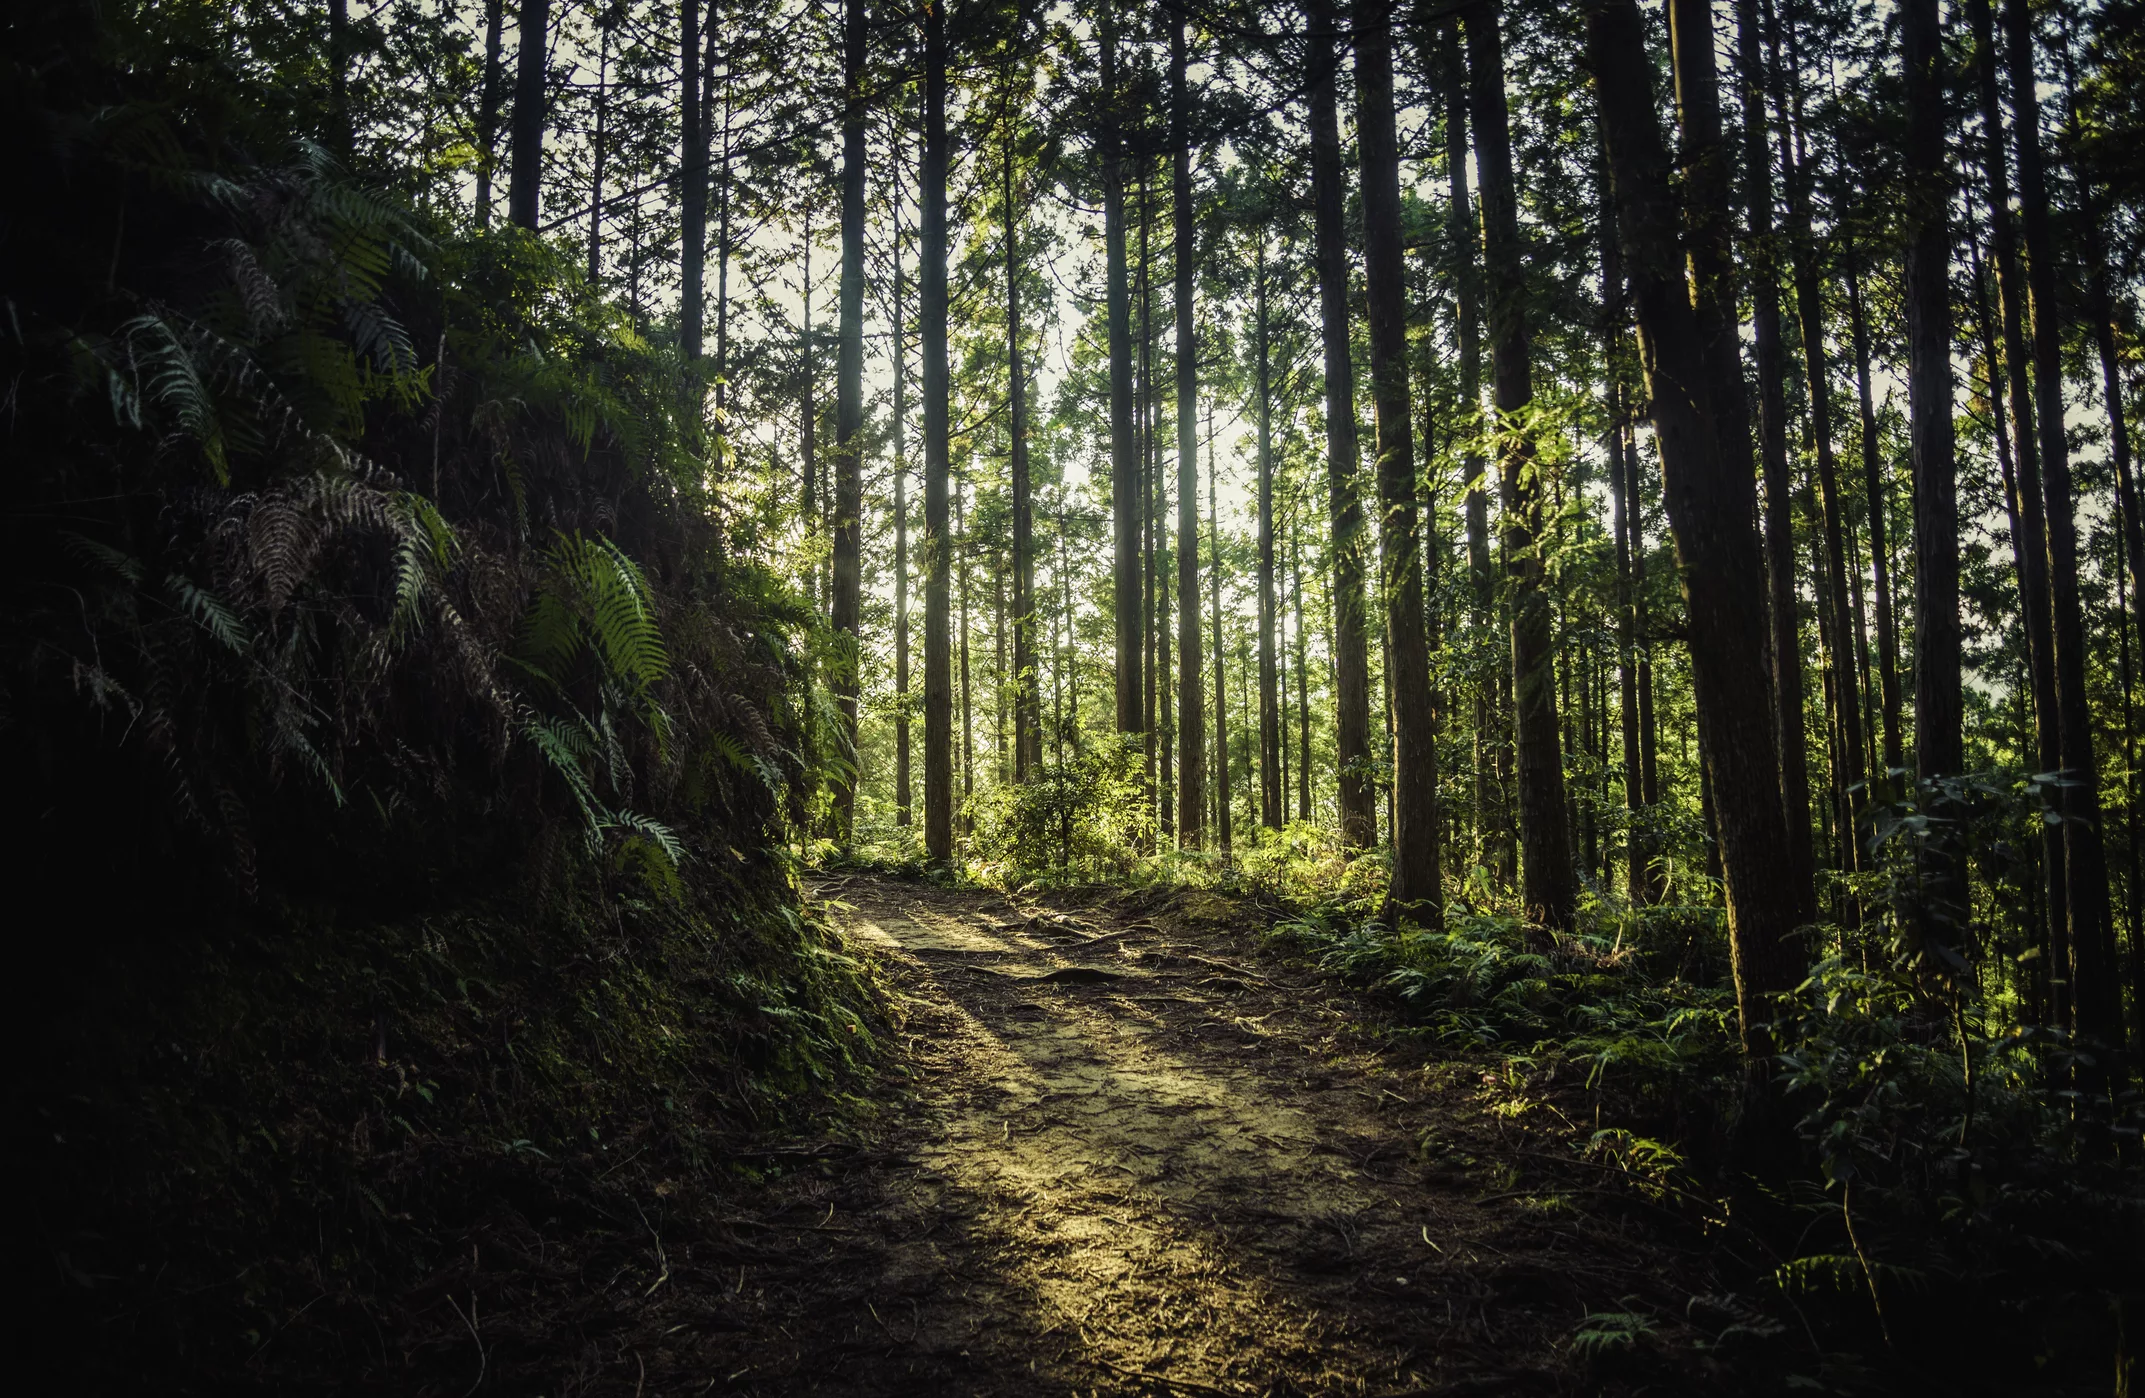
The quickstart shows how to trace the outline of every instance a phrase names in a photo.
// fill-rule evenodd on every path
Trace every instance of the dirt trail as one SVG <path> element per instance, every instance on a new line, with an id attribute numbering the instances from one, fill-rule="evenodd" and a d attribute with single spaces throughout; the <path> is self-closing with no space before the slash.
<path id="1" fill-rule="evenodd" d="M 825 1165 L 795 1171 L 739 1230 L 750 1258 L 717 1269 L 719 1317 L 677 1327 L 703 1332 L 687 1353 L 666 1342 L 662 1376 L 698 1375 L 690 1390 L 788 1394 L 1434 1394 L 1693 1390 L 1709 1386 L 1690 1360 L 1683 1320 L 1707 1270 L 1691 1239 L 1651 1237 L 1643 1209 L 1586 1188 L 1516 1187 L 1525 1142 L 1484 1105 L 1482 1069 L 1385 1053 L 1357 1029 L 1367 1012 L 1344 993 L 1261 952 L 1250 935 L 1172 904 L 1147 921 L 1137 907 L 1069 915 L 994 896 L 855 877 L 823 888 L 860 945 L 882 953 L 895 979 L 911 1093 L 868 1148 L 825 1147 Z M 1654 1336 L 1612 1368 L 1567 1341 L 1588 1313 L 1647 1313 Z"/>

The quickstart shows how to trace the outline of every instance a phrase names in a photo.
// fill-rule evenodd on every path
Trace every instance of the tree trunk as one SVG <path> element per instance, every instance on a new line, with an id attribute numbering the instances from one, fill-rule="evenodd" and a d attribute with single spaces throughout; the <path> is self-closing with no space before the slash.
<path id="1" fill-rule="evenodd" d="M 1266 251 L 1263 230 L 1256 256 L 1255 299 L 1257 446 L 1257 615 L 1259 646 L 1259 724 L 1260 820 L 1266 828 L 1278 830 L 1285 821 L 1281 749 L 1280 681 L 1276 653 L 1276 595 L 1274 573 L 1272 450 Z"/>
<path id="2" fill-rule="evenodd" d="M 1295 674 L 1297 689 L 1298 757 L 1296 778 L 1298 819 L 1308 824 L 1312 819 L 1311 748 L 1311 723 L 1308 688 L 1307 634 L 1304 626 L 1303 603 L 1304 585 L 1298 535 L 1292 530 L 1290 538 L 1290 553 L 1295 619 Z"/>
<path id="3" fill-rule="evenodd" d="M 1217 847 L 1225 865 L 1232 856 L 1231 778 L 1227 720 L 1225 644 L 1222 620 L 1220 584 L 1222 570 L 1218 521 L 1218 464 L 1210 404 L 1207 418 L 1209 522 L 1209 586 L 1214 658 L 1214 768 Z"/>
<path id="4" fill-rule="evenodd" d="M 1203 784 L 1205 757 L 1202 654 L 1198 608 L 1198 373 L 1194 291 L 1197 267 L 1197 227 L 1191 175 L 1191 116 L 1184 20 L 1180 11 L 1169 18 L 1171 126 L 1173 148 L 1174 278 L 1179 493 L 1177 534 L 1180 761 L 1178 800 L 1178 841 L 1183 849 L 1201 849 L 1204 837 L 1205 795 Z"/>
<path id="5" fill-rule="evenodd" d="M 510 222 L 532 232 L 538 229 L 546 116 L 550 0 L 520 0 L 517 76 L 512 121 L 509 208 Z"/>
<path id="6" fill-rule="evenodd" d="M 909 507 L 906 486 L 907 373 L 905 307 L 907 293 L 902 261 L 900 230 L 897 223 L 891 237 L 894 264 L 892 306 L 894 498 L 895 680 L 896 777 L 895 794 L 897 827 L 908 827 L 912 821 L 911 720 L 910 711 Z M 899 156 L 895 163 L 897 200 L 901 198 Z"/>
<path id="7" fill-rule="evenodd" d="M 1113 584 L 1116 728 L 1121 733 L 1142 732 L 1141 553 L 1139 523 L 1143 499 L 1134 416 L 1134 374 L 1130 331 L 1123 174 L 1118 111 L 1115 0 L 1103 0 L 1099 17 L 1103 122 L 1101 137 L 1106 256 L 1106 304 L 1110 397 L 1111 489 L 1114 547 Z"/>
<path id="8" fill-rule="evenodd" d="M 925 576 L 925 842 L 928 859 L 940 866 L 953 859 L 952 675 L 951 670 L 949 496 L 950 453 L 949 416 L 947 217 L 948 134 L 946 125 L 947 63 L 944 7 L 934 5 L 925 13 L 925 134 L 920 191 L 920 321 L 923 377 L 925 509 L 923 547 Z"/>
<path id="9" fill-rule="evenodd" d="M 960 723 L 959 761 L 962 802 L 956 817 L 956 830 L 966 837 L 973 793 L 974 745 L 972 715 L 970 593 L 971 542 L 965 528 L 965 492 L 961 481 L 953 482 L 955 521 L 952 546 L 959 558 L 958 579 L 958 672 Z"/>
<path id="10" fill-rule="evenodd" d="M 1543 496 L 1530 440 L 1513 419 L 1532 402 L 1531 357 L 1525 314 L 1526 291 L 1507 119 L 1504 72 L 1497 7 L 1487 1 L 1466 12 L 1465 21 L 1476 163 L 1481 182 L 1484 259 L 1495 405 L 1503 427 L 1500 469 L 1506 566 L 1512 589 L 1512 665 L 1523 905 L 1527 915 L 1559 928 L 1570 924 L 1579 891 L 1571 855 L 1560 741 L 1550 609 L 1540 535 L 1543 524 Z"/>
<path id="11" fill-rule="evenodd" d="M 1977 77 L 1983 121 L 1983 162 L 1988 185 L 1989 222 L 2001 312 L 2004 377 L 2013 430 L 2017 511 L 2023 536 L 2016 548 L 2035 717 L 2036 770 L 2045 773 L 2062 767 L 2049 590 L 2047 538 L 2035 413 L 2029 379 L 2024 307 L 2025 283 L 2018 260 L 2016 227 L 2012 221 L 1990 0 L 1967 0 L 1977 53 Z M 2042 830 L 2050 975 L 2068 963 L 2069 926 L 2063 833 L 2059 824 L 2044 823 Z M 2057 1026 L 2069 1024 L 2069 1001 L 2060 995 L 2051 1002 Z"/>
<path id="12" fill-rule="evenodd" d="M 1004 201 L 1013 566 L 1014 779 L 1025 784 L 1041 766 L 1039 696 L 1036 667 L 1032 498 L 1027 439 L 1025 365 L 1023 358 L 1019 277 L 1018 220 L 1016 216 L 1013 143 L 1010 128 L 1006 135 L 1002 196 Z"/>
<path id="13" fill-rule="evenodd" d="M 504 18 L 504 0 L 486 0 L 484 66 L 481 81 L 477 130 L 479 145 L 476 173 L 476 222 L 480 229 L 488 228 L 491 219 L 494 180 L 497 163 L 497 142 L 504 81 L 502 58 Z"/>
<path id="14" fill-rule="evenodd" d="M 2105 260 L 2097 260 L 2091 286 L 2095 343 L 2102 370 L 2105 409 L 2109 420 L 2111 454 L 2116 468 L 2120 521 L 2127 564 L 2130 607 L 2137 608 L 2135 617 L 2119 603 L 2117 621 L 2124 637 L 2124 718 L 2126 789 L 2129 808 L 2128 961 L 2133 1011 L 2137 1021 L 2136 1060 L 2145 1064 L 2145 922 L 2141 922 L 2141 909 L 2145 909 L 2145 868 L 2141 868 L 2139 785 L 2134 749 L 2135 711 L 2131 664 L 2127 648 L 2132 624 L 2139 624 L 2141 639 L 2145 639 L 2145 595 L 2140 595 L 2140 583 L 2145 580 L 2145 523 L 2141 523 L 2140 505 L 2114 335 L 2114 309 Z"/>
<path id="15" fill-rule="evenodd" d="M 2050 586 L 2063 783 L 2061 787 L 2066 895 L 2076 1031 L 2084 1042 L 2118 1047 L 2124 1038 L 2087 680 L 2088 664 L 2078 565 L 2073 490 L 2064 423 L 2060 311 L 2056 296 L 2055 254 L 2041 150 L 2032 27 L 2025 0 L 2006 0 L 2006 19 L 2033 346 L 2033 358 L 2048 533 Z M 2096 1091 L 2109 1079 L 2104 1059 L 2080 1066 L 2081 1083 Z"/>
<path id="16" fill-rule="evenodd" d="M 1160 771 L 1162 741 L 1158 729 L 1158 688 L 1161 682 L 1157 612 L 1159 587 L 1160 474 L 1156 455 L 1158 407 L 1153 374 L 1152 251 L 1153 216 L 1148 161 L 1143 155 L 1139 163 L 1139 225 L 1136 284 L 1139 311 L 1136 410 L 1141 496 L 1140 502 L 1142 705 L 1143 757 L 1148 808 L 1159 806 L 1157 821 L 1165 829 L 1170 821 Z"/>
<path id="17" fill-rule="evenodd" d="M 348 0 L 327 0 L 328 22 L 327 56 L 330 80 L 330 87 L 325 135 L 327 147 L 346 161 L 350 156 L 354 138 L 348 91 L 349 62 Z"/>
<path id="18" fill-rule="evenodd" d="M 608 85 L 608 62 L 611 33 L 608 27 L 602 27 L 599 36 L 599 71 L 595 94 L 595 126 L 592 142 L 592 169 L 589 199 L 589 218 L 586 255 L 586 280 L 591 290 L 600 290 L 601 262 L 601 246 L 607 149 Z"/>
<path id="19" fill-rule="evenodd" d="M 679 318 L 681 350 L 688 364 L 698 360 L 703 350 L 708 128 L 705 102 L 701 82 L 701 0 L 682 0 L 679 62 L 682 87 L 680 173 L 680 285 Z"/>
<path id="20" fill-rule="evenodd" d="M 1653 856 L 1646 834 L 1639 726 L 1636 599 L 1632 579 L 1635 528 L 1626 454 L 1634 450 L 1623 378 L 1625 336 L 1628 313 L 1621 253 L 1606 168 L 1601 183 L 1603 199 L 1600 221 L 1602 248 L 1604 396 L 1609 428 L 1605 443 L 1611 498 L 1616 574 L 1616 602 L 1622 771 L 1626 813 L 1626 897 L 1634 905 L 1647 901 L 1651 887 L 1650 872 Z"/>
<path id="21" fill-rule="evenodd" d="M 1478 635 L 1488 630 L 1494 589 L 1488 530 L 1488 498 L 1484 483 L 1487 459 L 1474 442 L 1481 426 L 1480 311 L 1474 252 L 1481 243 L 1469 191 L 1466 74 L 1456 21 L 1440 24 L 1436 41 L 1446 135 L 1446 159 L 1449 187 L 1449 238 L 1452 254 L 1461 420 L 1457 427 L 1470 441 L 1463 453 L 1462 484 L 1468 563 L 1470 622 Z M 1492 778 L 1494 762 L 1491 726 L 1496 710 L 1487 687 L 1478 687 L 1474 702 L 1473 814 L 1486 862 L 1504 873 L 1509 869 L 1509 831 L 1499 786 Z"/>
<path id="22" fill-rule="evenodd" d="M 716 319 L 716 346 L 714 358 L 714 387 L 718 413 L 727 413 L 729 397 L 729 318 L 728 277 L 732 246 L 732 206 L 731 83 L 724 83 L 721 156 L 716 178 L 717 216 L 716 250 L 717 266 L 715 307 Z M 725 58 L 726 78 L 729 64 Z"/>
<path id="23" fill-rule="evenodd" d="M 857 729 L 861 647 L 861 533 L 864 395 L 863 382 L 863 319 L 866 168 L 866 0 L 846 0 L 844 39 L 844 154 L 841 223 L 842 257 L 839 304 L 831 620 L 838 644 L 831 677 L 842 730 L 833 793 L 838 840 L 845 849 L 852 844 L 858 769 Z"/>
<path id="24" fill-rule="evenodd" d="M 1388 896 L 1392 912 L 1433 928 L 1442 924 L 1442 878 L 1439 863 L 1435 713 L 1430 687 L 1417 515 L 1418 499 L 1407 357 L 1405 264 L 1402 246 L 1399 160 L 1395 125 L 1390 0 L 1355 0 L 1358 138 L 1365 244 L 1371 387 L 1376 408 L 1376 474 L 1380 497 L 1381 593 L 1385 602 L 1393 740 L 1392 877 Z"/>
<path id="25" fill-rule="evenodd" d="M 1876 617 L 1878 690 L 1880 695 L 1883 742 L 1882 761 L 1887 771 L 1903 766 L 1902 714 L 1888 536 L 1887 491 L 1872 385 L 1870 333 L 1858 275 L 1850 267 L 1847 282 L 1861 428 L 1865 491 Z M 1948 270 L 1949 240 L 1946 234 L 1941 253 Z M 1949 346 L 1948 301 L 1945 310 L 1945 340 Z M 1953 534 L 1956 538 L 1955 477 L 1953 501 Z M 1950 389 L 1947 358 L 1946 393 Z M 1910 361 L 1913 324 L 1910 318 Z"/>
<path id="26" fill-rule="evenodd" d="M 1793 484 L 1787 456 L 1786 357 L 1781 336 L 1777 245 L 1772 224 L 1773 192 L 1765 94 L 1770 89 L 1757 0 L 1737 0 L 1748 241 L 1746 268 L 1750 280 L 1754 358 L 1759 390 L 1759 441 L 1765 492 L 1765 552 L 1770 620 L 1769 647 L 1776 746 L 1780 762 L 1779 788 L 1787 835 L 1784 855 L 1795 877 L 1808 884 L 1815 880 L 1804 715 L 1805 691 L 1793 526 Z"/>
<path id="27" fill-rule="evenodd" d="M 1369 702 L 1363 520 L 1357 485 L 1358 443 L 1350 338 L 1344 184 L 1337 113 L 1336 78 L 1339 61 L 1332 0 L 1311 0 L 1308 100 L 1311 135 L 1316 264 L 1321 306 L 1325 380 L 1328 489 L 1331 536 L 1336 752 L 1340 832 L 1344 846 L 1365 849 L 1376 842 L 1375 791 L 1369 778 Z"/>
<path id="28" fill-rule="evenodd" d="M 1841 851 L 1843 870 L 1859 870 L 1863 863 L 1856 828 L 1863 806 L 1864 742 L 1858 669 L 1851 639 L 1854 633 L 1847 585 L 1844 522 L 1832 428 L 1831 391 L 1817 249 L 1812 230 L 1811 177 L 1794 114 L 1800 108 L 1799 98 L 1790 109 L 1789 87 L 1802 81 L 1792 62 L 1781 66 L 1776 55 L 1774 77 L 1781 161 L 1786 189 L 1792 274 L 1805 367 L 1818 488 L 1825 603 L 1834 644 L 1831 652 L 1839 696 L 1836 714 L 1841 730 L 1834 794 L 1843 804 Z"/>
<path id="29" fill-rule="evenodd" d="M 1723 468 L 1719 433 L 1710 416 L 1712 374 L 1676 252 L 1679 242 L 1667 157 L 1656 121 L 1641 19 L 1635 0 L 1608 0 L 1588 15 L 1589 48 L 1619 225 L 1640 331 L 1641 359 L 1663 459 L 1665 488 L 1688 616 L 1690 656 L 1702 759 L 1714 789 L 1734 792 L 1773 791 L 1778 774 L 1765 669 L 1764 594 L 1754 522 L 1755 502 L 1750 472 Z M 1728 801 L 1717 810 L 1733 965 L 1745 1053 L 1754 1060 L 1765 1052 L 1766 996 L 1791 989 L 1803 975 L 1798 929 L 1808 919 L 1809 893 L 1778 857 L 1786 838 L 1784 814 L 1774 801 Z"/>

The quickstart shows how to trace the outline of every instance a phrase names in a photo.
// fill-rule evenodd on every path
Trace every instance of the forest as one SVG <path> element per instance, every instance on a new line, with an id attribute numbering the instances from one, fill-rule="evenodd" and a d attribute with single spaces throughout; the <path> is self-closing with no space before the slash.
<path id="1" fill-rule="evenodd" d="M 607 1394 L 2145 1394 L 2145 519 L 2131 424 L 2145 397 L 2145 1 L 2022 0 L 46 0 L 0 12 L 0 156 L 1 726 L 16 917 L 6 1136 L 30 1196 L 13 1233 L 28 1373 L 63 1391 Z"/>

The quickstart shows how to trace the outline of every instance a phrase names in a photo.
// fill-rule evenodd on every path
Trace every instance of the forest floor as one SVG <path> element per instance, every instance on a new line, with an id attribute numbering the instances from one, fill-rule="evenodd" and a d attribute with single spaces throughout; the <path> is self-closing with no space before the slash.
<path id="1" fill-rule="evenodd" d="M 1379 1006 L 1276 951 L 1244 902 L 1184 891 L 1023 899 L 855 875 L 814 890 L 889 980 L 898 1028 L 878 1106 L 836 1138 L 767 1144 L 763 1185 L 696 1202 L 658 1183 L 637 1235 L 609 1239 L 615 1268 L 565 1240 L 550 1322 L 513 1346 L 507 1314 L 460 1335 L 463 1360 L 433 1354 L 514 1391 L 827 1395 L 1692 1393 L 1745 1391 L 1705 1341 L 1749 1310 L 1722 1288 L 1703 1232 L 1574 1162 L 1565 1143 L 1583 1133 L 1549 1101 L 1515 1095 L 1495 1059 L 1430 1053 L 1393 1034 Z M 514 1255 L 546 1251 L 524 1237 Z"/>

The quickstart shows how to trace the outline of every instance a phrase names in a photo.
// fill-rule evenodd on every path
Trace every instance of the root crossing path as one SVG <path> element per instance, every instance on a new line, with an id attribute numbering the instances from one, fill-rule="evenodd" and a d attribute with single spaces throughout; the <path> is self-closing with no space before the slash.
<path id="1" fill-rule="evenodd" d="M 820 889 L 857 944 L 882 956 L 895 983 L 907 1088 L 870 1145 L 829 1149 L 824 1166 L 794 1171 L 750 1231 L 757 1260 L 740 1264 L 729 1294 L 713 1389 L 771 1394 L 1434 1394 L 1681 1391 L 1707 1387 L 1680 1338 L 1706 1273 L 1702 1246 L 1610 1189 L 1519 1183 L 1529 1156 L 1524 1106 L 1496 1106 L 1483 1062 L 1428 1061 L 1386 1049 L 1364 1025 L 1378 1016 L 1331 983 L 1264 952 L 1237 905 L 1197 895 L 1041 905 L 858 876 Z"/>

